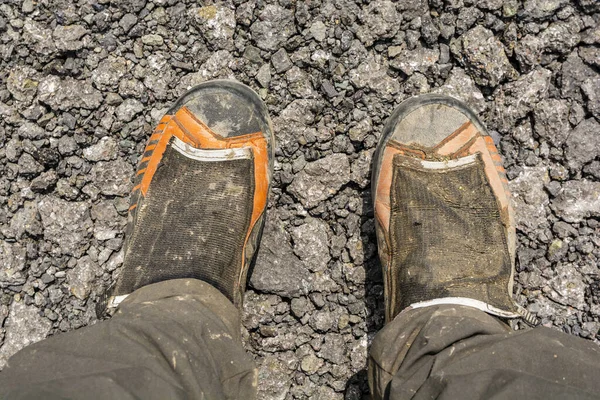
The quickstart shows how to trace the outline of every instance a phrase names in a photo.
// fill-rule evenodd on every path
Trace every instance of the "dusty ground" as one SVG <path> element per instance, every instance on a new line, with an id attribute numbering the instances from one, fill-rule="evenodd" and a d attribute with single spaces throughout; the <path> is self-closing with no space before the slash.
<path id="1" fill-rule="evenodd" d="M 375 245 L 369 179 L 371 157 L 387 115 L 403 100 L 416 93 L 441 92 L 463 99 L 482 115 L 504 155 L 517 212 L 519 239 L 515 293 L 519 302 L 538 315 L 544 325 L 597 342 L 600 325 L 600 73 L 600 3 L 594 0 L 451 0 L 409 1 L 287 0 L 204 2 L 185 0 L 0 0 L 0 364 L 26 344 L 95 322 L 94 304 L 119 271 L 130 178 L 149 132 L 171 102 L 192 85 L 213 78 L 236 78 L 257 90 L 268 105 L 278 140 L 275 182 L 265 236 L 247 295 L 244 313 L 245 343 L 260 365 L 261 399 L 358 399 L 366 390 L 364 369 L 368 344 L 382 324 L 382 285 Z"/>

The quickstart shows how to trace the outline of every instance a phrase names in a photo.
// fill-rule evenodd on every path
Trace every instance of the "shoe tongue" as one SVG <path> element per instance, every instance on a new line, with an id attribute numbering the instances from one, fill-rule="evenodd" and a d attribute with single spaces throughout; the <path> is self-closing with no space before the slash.
<path id="1" fill-rule="evenodd" d="M 505 310 L 514 310 L 514 304 L 508 291 L 512 268 L 506 240 L 506 233 L 501 221 L 497 202 L 493 192 L 485 177 L 484 165 L 479 156 L 471 156 L 456 160 L 436 162 L 419 160 L 399 154 L 394 157 L 391 197 L 390 231 L 392 250 L 392 275 L 399 292 L 396 307 L 398 311 L 414 303 L 441 297 L 467 297 L 479 300 Z"/>

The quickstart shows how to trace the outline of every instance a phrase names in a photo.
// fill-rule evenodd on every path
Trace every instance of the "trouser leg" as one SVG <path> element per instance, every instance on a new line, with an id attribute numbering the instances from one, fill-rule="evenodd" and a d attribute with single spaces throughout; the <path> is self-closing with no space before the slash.
<path id="1" fill-rule="evenodd" d="M 38 399 L 75 398 L 116 399 L 173 399 L 177 398 L 232 399 L 251 399 L 255 397 L 257 376 L 255 365 L 242 347 L 240 339 L 239 311 L 218 290 L 206 283 L 196 280 L 178 279 L 145 286 L 128 296 L 111 319 L 88 327 L 53 337 L 25 348 L 10 359 L 5 369 L 0 375 L 0 398 Z"/>
<path id="2" fill-rule="evenodd" d="M 408 309 L 401 313 L 374 338 L 369 357 L 369 381 L 374 399 L 446 398 L 453 399 L 528 398 L 559 399 L 579 399 L 598 398 L 600 394 L 600 347 L 591 342 L 550 329 L 542 327 L 524 331 L 513 331 L 498 319 L 474 308 L 460 306 L 444 305 L 415 309 Z"/>

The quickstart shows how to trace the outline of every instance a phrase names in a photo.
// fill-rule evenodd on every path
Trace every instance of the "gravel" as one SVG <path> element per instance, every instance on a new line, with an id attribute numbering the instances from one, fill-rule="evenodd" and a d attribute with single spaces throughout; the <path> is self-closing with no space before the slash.
<path id="1" fill-rule="evenodd" d="M 600 3 L 593 0 L 501 0 L 322 1 L 312 2 L 228 0 L 205 5 L 189 0 L 74 1 L 56 0 L 41 2 L 27 0 L 0 4 L 0 264 L 0 368 L 9 356 L 31 342 L 97 322 L 94 307 L 100 296 L 119 274 L 131 178 L 152 128 L 176 98 L 193 85 L 214 78 L 235 78 L 253 87 L 265 101 L 273 119 L 277 140 L 274 181 L 263 239 L 250 279 L 242 317 L 244 344 L 258 362 L 260 399 L 361 399 L 366 393 L 366 351 L 373 337 L 383 324 L 383 286 L 376 248 L 370 188 L 370 162 L 385 120 L 400 101 L 422 92 L 444 93 L 466 101 L 486 122 L 503 155 L 516 210 L 518 241 L 515 295 L 518 302 L 537 315 L 542 324 L 600 344 L 600 73 Z M 514 329 L 525 329 L 521 322 L 512 322 Z"/>

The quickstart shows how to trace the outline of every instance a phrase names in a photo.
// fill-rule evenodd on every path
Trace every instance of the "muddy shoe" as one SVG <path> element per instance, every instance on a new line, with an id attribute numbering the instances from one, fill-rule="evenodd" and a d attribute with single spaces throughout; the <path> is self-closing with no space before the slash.
<path id="1" fill-rule="evenodd" d="M 505 172 L 493 141 L 476 115 L 463 104 L 453 98 L 437 95 L 421 95 L 404 102 L 393 113 L 386 125 L 375 155 L 372 180 L 379 254 L 382 265 L 385 285 L 386 321 L 390 321 L 401 311 L 410 306 L 414 308 L 439 304 L 459 304 L 471 306 L 501 317 L 523 317 L 530 323 L 536 322 L 532 315 L 514 302 L 512 295 L 515 248 L 515 228 Z"/>
<path id="2" fill-rule="evenodd" d="M 161 120 L 149 139 L 137 171 L 131 196 L 123 266 L 117 282 L 107 295 L 105 301 L 109 309 L 117 306 L 128 294 L 145 285 L 176 278 L 195 278 L 209 283 L 218 289 L 237 306 L 241 305 L 249 264 L 254 254 L 261 234 L 272 172 L 274 140 L 271 124 L 266 108 L 256 93 L 244 85 L 231 81 L 212 81 L 197 86 L 180 98 Z M 98 311 L 103 313 L 105 308 L 101 305 Z"/>

